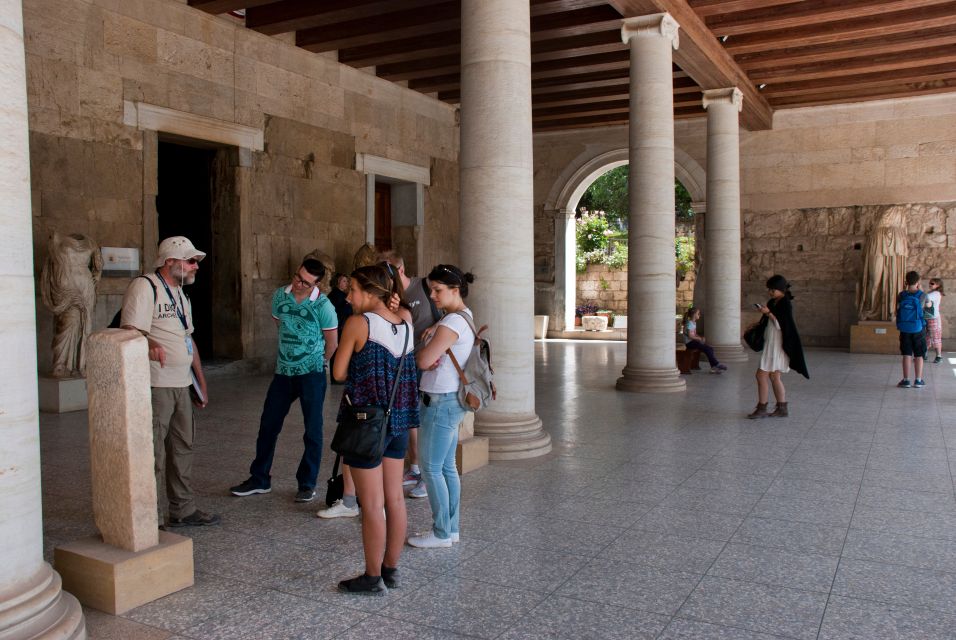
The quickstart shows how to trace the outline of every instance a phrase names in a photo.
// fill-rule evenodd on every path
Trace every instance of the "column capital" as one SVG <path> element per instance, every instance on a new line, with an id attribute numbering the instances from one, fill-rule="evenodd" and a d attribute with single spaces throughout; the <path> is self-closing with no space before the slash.
<path id="1" fill-rule="evenodd" d="M 624 19 L 621 30 L 622 40 L 626 45 L 633 37 L 662 37 L 670 40 L 674 50 L 678 50 L 679 42 L 679 23 L 667 12 L 663 13 L 640 16 Z"/>
<path id="2" fill-rule="evenodd" d="M 576 218 L 576 213 L 574 209 L 568 208 L 560 208 L 550 211 L 553 218 L 557 220 L 567 220 Z"/>
<path id="3" fill-rule="evenodd" d="M 742 111 L 743 93 L 736 87 L 725 88 L 706 90 L 703 91 L 702 105 L 705 110 L 712 104 L 727 103 L 735 106 L 738 112 Z"/>

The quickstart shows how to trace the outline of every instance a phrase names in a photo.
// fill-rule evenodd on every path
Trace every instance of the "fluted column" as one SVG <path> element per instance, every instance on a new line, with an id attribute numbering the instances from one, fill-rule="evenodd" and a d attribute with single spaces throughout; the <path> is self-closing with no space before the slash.
<path id="1" fill-rule="evenodd" d="M 533 320 L 533 199 L 530 52 L 530 16 L 528 3 L 511 0 L 461 0 L 461 22 L 460 244 L 461 266 L 477 275 L 468 302 L 479 324 L 489 324 L 499 398 L 476 416 L 475 434 L 489 438 L 489 456 L 493 459 L 514 459 L 538 456 L 551 450 L 551 441 L 535 411 Z"/>
<path id="2" fill-rule="evenodd" d="M 62 589 L 59 575 L 43 560 L 37 382 L 35 304 L 27 108 L 24 59 L 22 8 L 20 0 L 0 0 L 0 125 L 0 227 L 4 230 L 0 237 L 0 330 L 0 426 L 0 607 L 0 639 L 53 638 L 86 638 L 84 619 L 78 601 Z"/>
<path id="3" fill-rule="evenodd" d="M 629 236 L 627 362 L 616 388 L 626 391 L 672 392 L 685 390 L 685 384 L 676 367 L 675 349 L 676 273 L 674 253 L 675 231 L 673 86 L 672 73 L 672 51 L 678 47 L 678 24 L 668 13 L 625 19 L 622 29 L 622 39 L 630 48 L 629 175 Z"/>
<path id="4" fill-rule="evenodd" d="M 741 344 L 740 320 L 741 316 L 741 255 L 740 222 L 739 119 L 743 97 L 738 88 L 707 90 L 703 92 L 703 105 L 707 112 L 707 264 L 705 272 L 708 307 L 703 310 L 707 318 L 706 336 L 721 361 L 734 362 L 746 361 L 747 355 Z"/>

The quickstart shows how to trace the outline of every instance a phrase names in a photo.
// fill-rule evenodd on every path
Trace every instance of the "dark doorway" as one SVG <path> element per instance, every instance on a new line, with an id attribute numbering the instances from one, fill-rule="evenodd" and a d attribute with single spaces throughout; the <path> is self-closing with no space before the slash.
<path id="1" fill-rule="evenodd" d="M 386 183 L 375 183 L 375 247 L 380 251 L 387 251 L 393 249 L 392 240 L 391 185 Z"/>
<path id="2" fill-rule="evenodd" d="M 217 164 L 221 158 L 228 156 L 228 150 L 179 144 L 160 140 L 158 156 L 158 194 L 156 198 L 159 238 L 180 235 L 188 237 L 198 249 L 207 253 L 201 264 L 195 283 L 186 289 L 192 304 L 195 329 L 194 338 L 203 360 L 232 359 L 241 355 L 222 353 L 219 343 L 231 343 L 231 336 L 222 335 L 224 327 L 217 326 L 214 309 L 225 302 L 221 298 L 222 267 L 230 262 L 229 255 L 224 255 L 216 245 L 214 228 L 215 212 L 221 207 L 216 200 L 216 195 L 224 191 L 215 184 L 222 174 Z M 234 252 L 238 252 L 238 246 L 228 248 Z M 235 278 L 234 273 L 225 276 Z"/>

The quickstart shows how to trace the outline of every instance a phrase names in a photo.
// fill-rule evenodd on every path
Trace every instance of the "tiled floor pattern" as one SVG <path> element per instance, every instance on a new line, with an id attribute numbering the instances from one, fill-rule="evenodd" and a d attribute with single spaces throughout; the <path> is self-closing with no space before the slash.
<path id="1" fill-rule="evenodd" d="M 293 504 L 294 472 L 300 450 L 301 412 L 293 408 L 276 457 L 273 494 L 241 498 L 227 496 L 227 487 L 246 478 L 268 376 L 212 380 L 212 406 L 199 417 L 195 480 L 202 508 L 223 514 L 223 526 L 184 531 L 195 540 L 196 586 L 116 617 L 86 610 L 92 639 L 220 638 L 497 639 L 807 639 L 956 638 L 956 507 L 952 469 L 956 464 L 956 357 L 928 367 L 926 389 L 898 390 L 899 358 L 809 351 L 810 381 L 788 374 L 791 418 L 756 421 L 742 419 L 754 404 L 753 359 L 721 376 L 697 373 L 687 378 L 687 393 L 662 395 L 620 394 L 613 387 L 626 358 L 624 343 L 536 343 L 537 408 L 554 441 L 554 453 L 534 460 L 494 464 L 464 477 L 462 541 L 451 550 L 407 550 L 402 559 L 403 587 L 381 598 L 338 594 L 335 583 L 362 570 L 359 524 L 356 520 L 321 521 L 313 516 L 318 506 Z M 53 546 L 92 533 L 85 413 L 41 418 L 45 537 L 48 558 Z M 428 529 L 427 500 L 408 501 L 411 531 Z M 334 387 L 327 405 L 327 440 L 341 387 Z"/>

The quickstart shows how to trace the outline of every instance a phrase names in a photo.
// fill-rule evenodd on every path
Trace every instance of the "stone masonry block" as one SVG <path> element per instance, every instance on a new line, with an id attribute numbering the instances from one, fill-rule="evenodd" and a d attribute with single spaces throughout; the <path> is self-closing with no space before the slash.
<path id="1" fill-rule="evenodd" d="M 90 447 L 94 522 L 106 543 L 127 551 L 138 552 L 158 544 L 157 499 L 154 470 L 150 381 L 146 339 L 135 330 L 107 329 L 93 334 L 89 337 L 87 374 L 88 378 Z"/>

